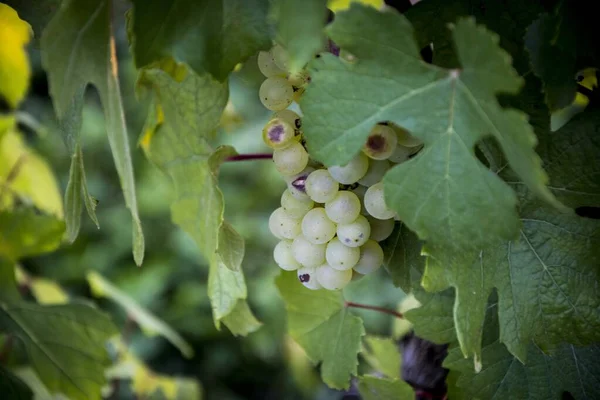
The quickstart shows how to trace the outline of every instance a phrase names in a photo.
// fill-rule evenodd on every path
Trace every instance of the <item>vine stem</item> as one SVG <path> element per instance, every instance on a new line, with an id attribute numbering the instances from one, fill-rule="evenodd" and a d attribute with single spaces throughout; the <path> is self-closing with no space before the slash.
<path id="1" fill-rule="evenodd" d="M 228 157 L 225 161 L 229 162 L 242 161 L 253 160 L 268 159 L 272 159 L 273 154 L 269 153 L 252 153 L 248 154 L 239 154 L 232 156 Z"/>
<path id="2" fill-rule="evenodd" d="M 403 314 L 396 311 L 377 306 L 367 305 L 359 303 L 345 301 L 345 307 L 350 308 L 357 308 L 370 310 L 379 312 L 391 315 L 397 318 L 402 319 L 404 318 Z"/>

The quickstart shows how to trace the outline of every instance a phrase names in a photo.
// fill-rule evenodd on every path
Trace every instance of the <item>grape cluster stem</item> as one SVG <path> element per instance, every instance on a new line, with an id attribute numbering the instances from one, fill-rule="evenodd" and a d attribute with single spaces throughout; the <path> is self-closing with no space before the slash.
<path id="1" fill-rule="evenodd" d="M 268 159 L 272 159 L 273 154 L 269 153 L 251 153 L 247 154 L 239 154 L 232 156 L 228 157 L 226 160 L 227 162 L 244 161 L 253 160 Z"/>
<path id="2" fill-rule="evenodd" d="M 362 304 L 353 302 L 346 301 L 345 303 L 345 307 L 348 308 L 358 308 L 376 311 L 394 316 L 400 319 L 404 319 L 404 318 L 403 314 L 394 310 L 387 309 L 382 307 Z"/>

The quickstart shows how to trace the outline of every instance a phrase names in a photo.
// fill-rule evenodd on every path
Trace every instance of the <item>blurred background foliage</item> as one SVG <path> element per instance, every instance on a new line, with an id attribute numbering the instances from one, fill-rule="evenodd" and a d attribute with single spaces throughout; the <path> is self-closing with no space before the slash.
<path id="1" fill-rule="evenodd" d="M 73 245 L 64 245 L 57 251 L 43 256 L 22 260 L 22 266 L 29 275 L 55 280 L 72 296 L 92 297 L 85 276 L 90 271 L 97 271 L 142 305 L 169 324 L 193 346 L 196 355 L 187 361 L 174 346 L 159 336 L 149 338 L 131 326 L 123 309 L 108 300 L 94 300 L 105 310 L 110 312 L 118 326 L 124 330 L 133 353 L 155 372 L 198 379 L 202 383 L 206 399 L 339 399 L 345 394 L 328 389 L 318 378 L 318 368 L 307 360 L 301 348 L 286 336 L 285 309 L 273 282 L 279 271 L 272 259 L 272 250 L 277 241 L 269 232 L 267 223 L 270 213 L 279 206 L 279 199 L 285 185 L 269 161 L 225 163 L 220 170 L 220 185 L 226 200 L 226 218 L 246 240 L 246 254 L 243 266 L 248 285 L 250 305 L 264 326 L 247 337 L 234 337 L 224 326 L 220 332 L 214 326 L 207 294 L 208 265 L 190 238 L 170 222 L 171 186 L 165 176 L 147 161 L 139 147 L 132 147 L 140 213 L 147 242 L 144 266 L 137 268 L 132 258 L 130 218 L 125 205 L 106 136 L 103 113 L 95 90 L 89 88 L 84 109 L 83 146 L 89 190 L 98 201 L 99 230 L 84 213 L 80 235 Z M 28 97 L 21 107 L 20 127 L 30 145 L 46 159 L 58 178 L 63 193 L 67 183 L 70 159 L 55 120 L 45 74 L 41 67 L 39 49 L 34 42 L 28 48 L 32 70 L 32 80 Z M 261 130 L 270 115 L 257 98 L 258 89 L 263 78 L 256 65 L 256 59 L 252 58 L 234 72 L 230 81 L 230 102 L 225 112 L 219 134 L 223 143 L 232 144 L 240 153 L 268 151 L 261 139 Z M 121 4 L 115 24 L 121 86 L 130 140 L 135 145 L 147 112 L 147 104 L 134 93 L 136 74 L 129 52 L 124 22 L 125 5 Z M 345 289 L 346 299 L 395 309 L 405 293 L 392 285 L 384 270 L 355 282 Z M 351 310 L 364 319 L 366 330 L 369 334 L 391 335 L 394 321 L 388 315 L 360 310 Z M 120 385 L 118 399 L 134 398 L 125 385 Z"/>

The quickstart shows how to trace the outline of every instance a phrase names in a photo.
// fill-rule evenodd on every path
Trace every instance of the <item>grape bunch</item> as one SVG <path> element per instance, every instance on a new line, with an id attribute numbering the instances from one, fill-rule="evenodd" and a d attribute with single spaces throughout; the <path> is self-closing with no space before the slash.
<path id="1" fill-rule="evenodd" d="M 361 151 L 347 165 L 327 167 L 311 159 L 305 147 L 302 131 L 302 119 L 297 113 L 286 108 L 294 101 L 298 101 L 310 79 L 305 71 L 292 75 L 287 73 L 287 59 L 285 50 L 276 44 L 272 51 L 260 53 L 258 57 L 259 69 L 267 78 L 262 84 L 259 94 L 262 103 L 275 113 L 263 129 L 263 140 L 273 151 L 273 160 L 276 168 L 288 185 L 281 197 L 281 205 L 269 217 L 269 230 L 280 240 L 274 249 L 274 260 L 283 270 L 296 271 L 300 282 L 309 289 L 340 290 L 354 278 L 377 271 L 383 263 L 384 253 L 379 243 L 389 237 L 393 230 L 398 215 L 385 204 L 382 179 L 385 173 L 396 164 L 406 161 L 422 148 L 422 143 L 399 126 L 386 122 L 375 125 Z"/>

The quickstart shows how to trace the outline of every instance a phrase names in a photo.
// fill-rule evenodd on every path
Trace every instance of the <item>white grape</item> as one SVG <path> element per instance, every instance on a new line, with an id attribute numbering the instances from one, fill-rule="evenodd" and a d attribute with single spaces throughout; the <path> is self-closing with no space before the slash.
<path id="1" fill-rule="evenodd" d="M 309 155 L 301 144 L 295 141 L 283 149 L 276 149 L 273 154 L 273 159 L 276 169 L 283 175 L 293 175 L 302 172 L 306 167 L 309 160 Z"/>
<path id="2" fill-rule="evenodd" d="M 293 240 L 291 249 L 294 257 L 303 267 L 315 268 L 325 262 L 326 244 L 314 244 L 307 240 L 303 235 L 299 235 Z"/>
<path id="3" fill-rule="evenodd" d="M 294 196 L 288 188 L 283 193 L 281 199 L 281 205 L 287 214 L 291 217 L 300 219 L 304 217 L 304 215 L 314 207 L 314 203 L 311 199 L 307 197 L 304 199 L 299 199 Z"/>
<path id="4" fill-rule="evenodd" d="M 285 120 L 275 117 L 268 122 L 263 129 L 263 140 L 266 145 L 274 149 L 281 149 L 287 147 L 292 141 L 296 135 L 294 127 Z"/>
<path id="5" fill-rule="evenodd" d="M 330 241 L 336 235 L 336 224 L 328 218 L 324 209 L 320 207 L 311 209 L 303 218 L 301 225 L 302 234 L 306 239 L 315 244 L 324 244 Z"/>
<path id="6" fill-rule="evenodd" d="M 333 238 L 327 245 L 326 252 L 326 262 L 333 268 L 339 270 L 345 270 L 353 268 L 357 263 L 360 257 L 360 249 L 357 247 L 349 247 L 345 245 L 337 238 Z"/>
<path id="7" fill-rule="evenodd" d="M 371 216 L 366 216 L 369 222 L 371 227 L 371 232 L 370 239 L 374 240 L 378 242 L 387 239 L 391 235 L 393 231 L 395 226 L 395 222 L 394 218 L 388 219 L 383 220 L 375 218 Z"/>
<path id="8" fill-rule="evenodd" d="M 306 167 L 304 170 L 297 174 L 290 176 L 284 176 L 287 186 L 293 196 L 300 200 L 309 199 L 309 197 L 306 191 L 305 186 L 307 178 L 315 169 L 311 167 Z"/>
<path id="9" fill-rule="evenodd" d="M 369 164 L 368 157 L 362 152 L 357 155 L 347 164 L 343 166 L 333 166 L 328 168 L 329 172 L 334 179 L 340 183 L 345 184 L 352 184 L 356 182 L 366 174 Z"/>
<path id="10" fill-rule="evenodd" d="M 259 96 L 261 101 L 266 108 L 275 111 L 279 111 L 288 107 L 293 102 L 294 91 L 292 86 L 285 78 L 277 77 L 270 77 L 263 82 L 259 90 Z"/>
<path id="11" fill-rule="evenodd" d="M 381 181 L 386 172 L 388 171 L 391 165 L 388 160 L 370 160 L 369 165 L 367 172 L 358 182 L 360 184 L 364 186 L 371 186 L 380 181 Z"/>
<path id="12" fill-rule="evenodd" d="M 293 239 L 298 236 L 301 232 L 301 220 L 290 217 L 284 210 L 281 206 L 272 213 L 269 219 L 269 227 L 274 236 L 280 239 Z"/>
<path id="13" fill-rule="evenodd" d="M 364 207 L 364 196 L 366 192 L 367 188 L 364 186 L 359 186 L 353 189 L 352 188 L 352 192 L 356 194 L 359 199 L 361 203 L 361 209 L 360 214 L 365 216 L 369 215 L 365 208 Z"/>
<path id="14" fill-rule="evenodd" d="M 411 155 L 414 148 L 405 147 L 405 146 L 398 144 L 394 152 L 389 158 L 388 160 L 394 163 L 401 163 L 409 159 L 410 155 Z"/>
<path id="15" fill-rule="evenodd" d="M 394 130 L 396 134 L 397 139 L 397 143 L 405 147 L 415 147 L 419 146 L 424 143 L 418 138 L 412 135 L 405 129 L 397 125 L 393 124 L 391 126 Z"/>
<path id="16" fill-rule="evenodd" d="M 279 68 L 283 70 L 288 71 L 289 56 L 285 48 L 278 44 L 275 44 L 271 51 L 272 56 L 275 63 Z"/>
<path id="17" fill-rule="evenodd" d="M 311 173 L 306 180 L 305 188 L 307 193 L 313 201 L 320 203 L 325 203 L 335 197 L 339 189 L 339 184 L 326 169 L 320 169 Z"/>
<path id="18" fill-rule="evenodd" d="M 352 269 L 345 270 L 343 271 L 337 270 L 326 264 L 319 266 L 316 270 L 316 276 L 319 283 L 322 287 L 328 290 L 341 290 L 351 281 L 352 277 Z"/>
<path id="19" fill-rule="evenodd" d="M 291 125 L 296 129 L 300 129 L 301 127 L 301 117 L 295 112 L 291 110 L 286 109 L 275 113 L 275 117 L 281 119 L 285 121 Z"/>
<path id="20" fill-rule="evenodd" d="M 264 51 L 260 51 L 257 58 L 257 63 L 260 71 L 264 76 L 268 78 L 273 77 L 284 77 L 287 75 L 286 71 L 278 67 L 275 62 L 272 53 Z"/>
<path id="21" fill-rule="evenodd" d="M 302 266 L 297 262 L 292 253 L 291 248 L 292 241 L 288 240 L 281 240 L 275 247 L 273 253 L 274 259 L 278 266 L 284 270 L 291 271 L 296 270 Z"/>
<path id="22" fill-rule="evenodd" d="M 360 249 L 360 258 L 358 262 L 354 267 L 354 270 L 359 273 L 365 275 L 373 272 L 380 268 L 383 263 L 384 259 L 384 253 L 381 247 L 378 243 L 373 240 L 368 240 Z"/>
<path id="23" fill-rule="evenodd" d="M 349 223 L 355 220 L 360 215 L 361 205 L 359 198 L 353 193 L 350 191 L 344 190 L 338 192 L 336 196 L 325 204 L 325 210 L 329 219 L 336 223 L 340 224 Z"/>
<path id="24" fill-rule="evenodd" d="M 384 160 L 390 157 L 394 152 L 398 140 L 394 129 L 386 125 L 380 124 L 376 124 L 370 132 L 366 142 L 363 147 L 362 151 L 370 158 L 377 160 Z"/>
<path id="25" fill-rule="evenodd" d="M 307 288 L 313 290 L 317 290 L 322 288 L 322 287 L 317 278 L 316 273 L 316 268 L 303 267 L 303 268 L 298 269 L 297 274 L 299 281 Z"/>
<path id="26" fill-rule="evenodd" d="M 384 220 L 392 218 L 396 215 L 396 212 L 387 207 L 384 196 L 384 187 L 383 182 L 380 182 L 368 188 L 367 192 L 365 194 L 364 205 L 368 213 L 372 216 L 378 219 Z"/>
<path id="27" fill-rule="evenodd" d="M 370 238 L 370 225 L 366 217 L 359 215 L 356 220 L 348 224 L 339 224 L 337 227 L 337 235 L 340 241 L 345 245 L 351 247 L 358 247 L 364 244 Z"/>

